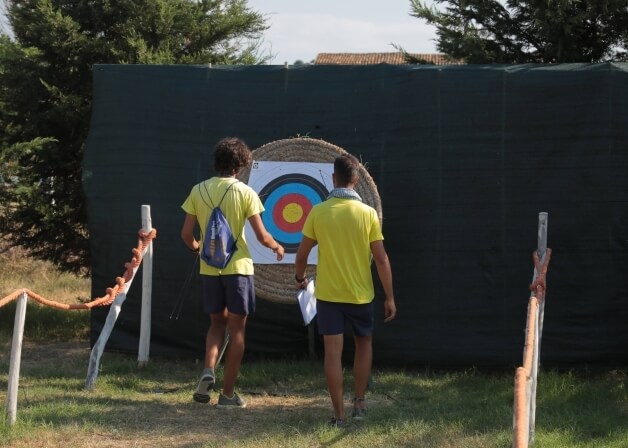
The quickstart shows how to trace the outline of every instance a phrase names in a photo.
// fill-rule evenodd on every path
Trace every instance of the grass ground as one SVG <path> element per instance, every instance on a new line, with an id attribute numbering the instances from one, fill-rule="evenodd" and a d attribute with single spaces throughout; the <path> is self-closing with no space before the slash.
<path id="1" fill-rule="evenodd" d="M 37 447 L 186 447 L 273 447 L 357 447 L 506 448 L 512 445 L 512 415 L 514 372 L 488 373 L 473 369 L 449 372 L 418 371 L 376 368 L 373 373 L 373 386 L 368 396 L 370 411 L 367 421 L 351 423 L 347 429 L 330 429 L 324 424 L 331 414 L 321 363 L 307 360 L 245 361 L 237 387 L 249 403 L 248 409 L 226 412 L 215 408 L 216 395 L 208 406 L 190 400 L 200 368 L 194 360 L 152 358 L 146 367 L 138 367 L 137 356 L 105 352 L 95 389 L 88 391 L 84 388 L 90 350 L 86 338 L 89 322 L 87 312 L 67 312 L 44 308 L 29 301 L 25 344 L 23 349 L 16 425 L 8 426 L 4 412 L 0 417 L 0 446 L 14 448 Z M 628 374 L 623 370 L 594 373 L 583 371 L 554 372 L 541 370 L 539 377 L 535 447 L 566 448 L 628 448 Z M 89 295 L 89 280 L 68 278 L 69 285 L 57 291 L 55 285 L 64 285 L 63 276 L 47 264 L 28 263 L 19 258 L 0 260 L 0 298 L 22 286 L 55 300 L 82 301 Z M 0 308 L 0 402 L 5 408 L 13 319 L 15 305 Z M 13 280 L 24 269 L 30 272 L 17 282 Z M 346 370 L 346 385 L 350 387 L 350 372 Z"/>
<path id="2" fill-rule="evenodd" d="M 13 447 L 222 447 L 378 447 L 475 448 L 510 447 L 512 438 L 513 376 L 507 373 L 489 374 L 474 370 L 447 372 L 374 370 L 374 386 L 369 394 L 370 413 L 366 421 L 354 422 L 346 429 L 327 428 L 325 422 L 331 415 L 320 363 L 308 361 L 249 361 L 244 364 L 238 390 L 248 401 L 248 409 L 226 411 L 215 408 L 216 393 L 208 406 L 191 401 L 199 366 L 192 360 L 152 359 L 146 367 L 139 368 L 135 356 L 111 353 L 104 354 L 96 387 L 91 392 L 84 389 L 89 353 L 88 343 L 80 342 L 28 342 L 24 349 L 16 425 L 10 427 L 0 417 L 0 446 Z M 628 380 L 625 372 L 616 371 L 599 374 L 543 371 L 540 376 L 537 406 L 536 446 L 556 448 L 623 448 L 628 446 Z M 9 342 L 5 340 L 0 351 L 0 402 L 4 402 L 7 382 Z M 346 384 L 350 385 L 350 373 L 346 371 Z"/>

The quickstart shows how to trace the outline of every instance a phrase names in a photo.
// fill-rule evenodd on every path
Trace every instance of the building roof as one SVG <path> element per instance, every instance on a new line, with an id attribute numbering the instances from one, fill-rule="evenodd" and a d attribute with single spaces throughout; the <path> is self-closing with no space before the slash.
<path id="1" fill-rule="evenodd" d="M 319 53 L 315 59 L 314 64 L 323 65 L 335 64 L 340 65 L 362 65 L 386 63 L 389 64 L 407 64 L 403 52 L 390 52 L 386 53 Z M 443 54 L 431 53 L 422 54 L 418 53 L 408 53 L 413 57 L 424 60 L 429 63 L 438 65 L 457 64 L 464 64 L 460 61 L 450 61 L 447 56 Z"/>

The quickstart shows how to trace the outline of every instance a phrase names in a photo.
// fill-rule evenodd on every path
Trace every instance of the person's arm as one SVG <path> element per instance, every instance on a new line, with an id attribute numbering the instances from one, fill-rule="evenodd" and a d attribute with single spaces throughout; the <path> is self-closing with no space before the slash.
<path id="1" fill-rule="evenodd" d="M 181 237 L 186 246 L 195 252 L 198 252 L 200 248 L 200 243 L 196 241 L 193 231 L 197 223 L 197 216 L 186 213 L 185 219 L 183 225 L 181 229 Z"/>
<path id="2" fill-rule="evenodd" d="M 307 285 L 306 268 L 309 254 L 314 246 L 317 244 L 317 241 L 305 236 L 303 236 L 295 257 L 295 280 L 297 288 L 305 288 Z"/>
<path id="3" fill-rule="evenodd" d="M 371 249 L 376 266 L 379 278 L 385 293 L 384 312 L 384 322 L 388 322 L 394 319 L 396 315 L 396 307 L 394 298 L 392 276 L 391 266 L 382 240 L 378 240 L 370 243 Z"/>
<path id="4" fill-rule="evenodd" d="M 276 241 L 268 231 L 267 231 L 259 214 L 255 214 L 248 219 L 251 226 L 259 243 L 266 247 L 271 249 L 276 255 L 277 261 L 281 261 L 284 256 L 284 247 Z"/>

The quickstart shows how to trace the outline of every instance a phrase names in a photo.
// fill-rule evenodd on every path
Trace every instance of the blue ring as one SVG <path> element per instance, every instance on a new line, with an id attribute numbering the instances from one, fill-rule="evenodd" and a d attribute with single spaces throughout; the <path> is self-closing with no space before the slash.
<path id="1" fill-rule="evenodd" d="M 319 203 L 323 200 L 316 191 L 307 185 L 296 183 L 282 185 L 269 194 L 264 203 L 264 207 L 270 213 L 262 213 L 262 220 L 266 228 L 273 236 L 276 240 L 290 244 L 296 244 L 300 243 L 302 236 L 302 232 L 294 232 L 290 233 L 282 230 L 277 226 L 272 217 L 273 211 L 278 201 L 287 194 L 301 194 L 307 198 L 313 206 Z"/>

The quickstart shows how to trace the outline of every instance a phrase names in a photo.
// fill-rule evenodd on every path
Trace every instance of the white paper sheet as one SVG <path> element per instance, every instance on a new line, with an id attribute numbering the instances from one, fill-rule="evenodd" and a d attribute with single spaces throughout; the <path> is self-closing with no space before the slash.
<path id="1" fill-rule="evenodd" d="M 316 307 L 315 286 L 314 279 L 312 279 L 307 283 L 307 287 L 304 289 L 298 291 L 297 297 L 300 307 L 304 321 L 304 325 L 308 325 L 316 315 Z"/>

